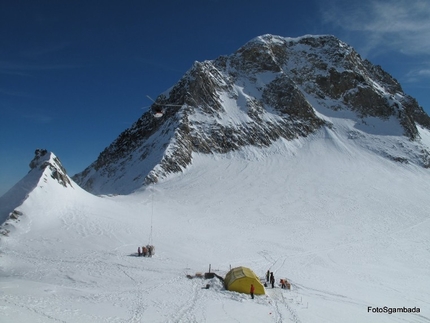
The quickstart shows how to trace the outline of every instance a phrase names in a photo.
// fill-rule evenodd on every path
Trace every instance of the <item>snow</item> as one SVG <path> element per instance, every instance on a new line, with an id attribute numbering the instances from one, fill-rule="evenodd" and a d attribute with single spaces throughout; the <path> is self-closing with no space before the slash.
<path id="1" fill-rule="evenodd" d="M 331 118 L 333 129 L 326 128 L 308 137 L 289 142 L 281 139 L 266 149 L 250 147 L 223 155 L 193 155 L 193 162 L 183 173 L 170 175 L 159 183 L 127 195 L 97 197 L 86 192 L 73 182 L 71 187 L 64 187 L 51 177 L 40 175 L 40 182 L 33 171 L 0 200 L 0 211 L 5 209 L 5 196 L 24 214 L 15 221 L 8 220 L 6 226 L 15 228 L 0 240 L 0 322 L 425 322 L 430 320 L 430 238 L 429 171 L 413 163 L 397 163 L 373 152 L 384 149 L 387 154 L 397 156 L 400 145 L 430 144 L 430 132 L 420 127 L 421 143 L 411 143 L 405 138 L 360 131 L 353 121 Z M 286 278 L 293 284 L 291 290 L 266 288 L 266 295 L 251 299 L 249 295 L 226 291 L 218 279 L 186 278 L 208 270 L 209 266 L 222 277 L 234 266 L 247 266 L 262 277 L 269 268 L 277 279 Z M 368 313 L 368 306 L 395 308 L 419 308 L 421 313 Z M 150 243 L 155 244 L 155 255 L 151 258 L 136 257 L 137 247 Z"/>

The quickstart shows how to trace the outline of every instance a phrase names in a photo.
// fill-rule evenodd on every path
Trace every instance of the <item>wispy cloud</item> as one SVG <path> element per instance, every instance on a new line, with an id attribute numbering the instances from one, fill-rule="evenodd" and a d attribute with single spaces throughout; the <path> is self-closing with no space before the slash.
<path id="1" fill-rule="evenodd" d="M 0 104 L 0 116 L 5 120 L 25 120 L 31 123 L 36 124 L 48 124 L 56 120 L 56 117 L 52 116 L 50 112 L 45 109 L 37 108 L 18 108 L 14 106 L 9 105 L 2 102 Z"/>
<path id="2" fill-rule="evenodd" d="M 0 61 L 0 74 L 12 75 L 29 76 L 31 75 L 31 72 L 40 71 L 46 71 L 61 70 L 78 68 L 78 65 L 68 64 L 37 64 L 22 62 Z"/>
<path id="3" fill-rule="evenodd" d="M 30 48 L 25 48 L 27 49 L 20 52 L 20 56 L 33 59 L 37 58 L 44 57 L 54 54 L 56 54 L 67 49 L 72 46 L 70 42 L 60 42 L 42 46 L 38 46 Z"/>
<path id="4" fill-rule="evenodd" d="M 337 0 L 332 0 L 322 9 L 324 21 L 351 32 L 363 33 L 363 37 L 366 41 L 364 50 L 369 52 L 376 49 L 379 51 L 384 48 L 387 50 L 394 50 L 409 55 L 416 55 L 421 54 L 428 55 L 430 52 L 430 1 L 426 0 L 367 0 L 352 2 L 348 2 Z"/>
<path id="5" fill-rule="evenodd" d="M 31 122 L 39 124 L 47 124 L 53 121 L 54 119 L 54 118 L 48 115 L 44 114 L 33 113 L 35 114 L 27 114 L 23 115 L 24 118 L 31 121 Z"/>
<path id="6" fill-rule="evenodd" d="M 419 82 L 424 79 L 428 80 L 429 78 L 430 80 L 430 63 L 426 63 L 428 64 L 423 64 L 418 68 L 412 70 L 408 72 L 406 76 L 405 81 L 409 83 L 414 83 Z"/>
<path id="7" fill-rule="evenodd" d="M 34 97 L 26 92 L 17 90 L 12 90 L 4 88 L 0 88 L 0 94 L 3 95 L 7 96 L 22 97 Z"/>

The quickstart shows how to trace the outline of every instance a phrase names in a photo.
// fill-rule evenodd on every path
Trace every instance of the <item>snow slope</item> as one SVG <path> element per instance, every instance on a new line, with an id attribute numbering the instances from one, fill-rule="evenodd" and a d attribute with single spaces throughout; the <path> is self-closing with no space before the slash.
<path id="1" fill-rule="evenodd" d="M 14 224 L 15 230 L 0 240 L 0 322 L 428 322 L 430 318 L 430 206 L 428 202 L 430 175 L 428 170 L 414 164 L 391 161 L 365 148 L 383 146 L 394 157 L 398 151 L 397 146 L 409 144 L 397 136 L 374 136 L 340 120 L 332 119 L 334 130 L 323 129 L 308 137 L 291 141 L 279 140 L 268 148 L 247 147 L 225 155 L 193 155 L 193 162 L 184 172 L 171 175 L 160 183 L 126 196 L 92 196 L 73 183 L 67 189 L 50 177 L 33 189 L 22 205 L 17 208 L 23 215 Z M 262 277 L 269 268 L 278 280 L 286 277 L 292 284 L 292 290 L 266 288 L 267 294 L 251 300 L 249 295 L 226 291 L 218 279 L 190 279 L 185 276 L 207 271 L 210 264 L 213 271 L 222 276 L 232 267 L 241 265 L 249 267 Z M 368 306 L 395 308 L 420 308 L 420 313 L 368 313 Z M 155 245 L 155 256 L 151 258 L 136 258 L 137 247 L 150 243 Z M 430 135 L 427 130 L 420 129 L 423 145 L 430 146 Z"/>

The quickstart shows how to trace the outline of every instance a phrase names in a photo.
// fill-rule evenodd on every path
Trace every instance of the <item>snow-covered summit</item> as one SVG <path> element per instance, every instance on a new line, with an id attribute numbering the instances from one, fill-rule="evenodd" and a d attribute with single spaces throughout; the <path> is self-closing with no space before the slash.
<path id="1" fill-rule="evenodd" d="M 364 59 L 350 46 L 331 35 L 311 36 L 288 38 L 271 35 L 262 35 L 251 40 L 229 56 L 222 56 L 214 60 L 194 63 L 191 69 L 170 89 L 157 98 L 157 103 L 101 153 L 96 161 L 73 178 L 77 183 L 90 192 L 98 194 L 128 194 L 148 183 L 156 182 L 169 174 L 183 171 L 191 164 L 195 153 L 214 154 L 236 151 L 248 146 L 259 147 L 268 147 L 281 138 L 291 141 L 306 137 L 324 129 L 333 131 L 343 138 L 361 138 L 360 143 L 373 152 L 393 160 L 415 163 L 426 168 L 430 166 L 427 147 L 421 145 L 418 126 L 430 129 L 430 118 L 413 98 L 404 93 L 399 83 L 381 68 Z M 399 148 L 396 154 L 387 153 L 387 148 L 382 144 L 374 145 L 369 142 L 386 142 L 385 136 L 396 136 L 394 142 L 400 141 L 405 148 Z"/>
<path id="2" fill-rule="evenodd" d="M 38 169 L 40 171 L 46 172 L 45 176 L 48 174 L 60 184 L 65 187 L 72 186 L 70 179 L 67 174 L 65 169 L 58 158 L 51 152 L 49 152 L 45 149 L 36 149 L 34 158 L 29 165 L 32 170 Z"/>
<path id="3" fill-rule="evenodd" d="M 70 181 L 67 177 L 67 173 L 65 169 L 62 165 L 59 159 L 51 152 L 49 152 L 45 149 L 35 149 L 35 156 L 29 165 L 31 170 L 39 168 L 40 170 L 44 170 L 47 168 L 51 171 L 51 175 L 63 186 L 67 187 L 67 185 L 71 185 Z"/>
<path id="4" fill-rule="evenodd" d="M 37 194 L 37 191 L 51 192 L 56 191 L 58 186 L 64 189 L 74 189 L 73 181 L 69 177 L 65 169 L 62 165 L 59 159 L 55 154 L 44 149 L 35 149 L 35 156 L 29 165 L 30 169 L 27 175 L 16 184 L 0 198 L 0 224 L 3 224 L 2 230 L 3 234 L 9 230 L 4 231 L 11 222 L 16 221 L 22 214 L 19 208 L 31 195 L 32 193 Z"/>

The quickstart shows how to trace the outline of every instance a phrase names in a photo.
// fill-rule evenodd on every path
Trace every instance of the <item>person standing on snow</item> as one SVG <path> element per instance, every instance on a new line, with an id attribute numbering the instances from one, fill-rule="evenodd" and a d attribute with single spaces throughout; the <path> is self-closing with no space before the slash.
<path id="1" fill-rule="evenodd" d="M 254 299 L 254 293 L 255 289 L 253 284 L 251 284 L 250 291 L 251 298 Z"/>
<path id="2" fill-rule="evenodd" d="M 268 270 L 266 274 L 266 281 L 269 282 L 270 274 L 270 270 Z"/>
<path id="3" fill-rule="evenodd" d="M 274 272 L 271 272 L 270 277 L 270 282 L 272 286 L 273 289 L 274 287 L 275 279 L 273 273 Z"/>

